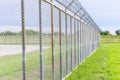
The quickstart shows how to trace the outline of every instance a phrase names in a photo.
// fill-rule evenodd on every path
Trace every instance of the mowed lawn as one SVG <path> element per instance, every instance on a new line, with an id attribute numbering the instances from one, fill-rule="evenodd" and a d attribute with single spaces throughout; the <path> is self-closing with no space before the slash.
<path id="1" fill-rule="evenodd" d="M 20 54 L 16 55 L 13 55 L 0 57 L 0 80 L 22 80 L 22 55 Z M 38 51 L 28 52 L 30 53 L 26 54 L 26 71 L 27 79 L 30 80 L 39 80 L 40 76 L 39 77 L 40 73 L 39 74 L 40 70 L 39 72 L 40 64 L 39 66 L 40 62 L 39 49 Z M 50 64 L 51 66 L 51 59 L 47 58 L 52 55 L 48 54 L 49 53 L 51 49 L 49 48 L 42 51 L 44 51 L 44 57 L 45 55 L 44 60 L 45 64 L 49 66 Z"/>
<path id="2" fill-rule="evenodd" d="M 22 80 L 22 54 L 15 54 L 17 55 L 1 56 L 0 59 L 0 80 Z M 28 52 L 26 55 L 26 76 L 27 80 L 40 80 L 40 55 L 39 50 L 35 50 L 37 51 Z M 50 80 L 52 77 L 52 56 L 51 51 L 52 53 L 51 49 L 52 50 L 50 46 L 46 45 L 50 48 L 44 49 L 43 50 L 43 68 L 44 66 L 43 70 L 45 75 L 44 76 L 44 80 Z M 55 44 L 56 48 L 55 47 L 56 52 L 54 56 L 55 58 L 54 57 L 55 61 L 54 64 L 56 65 L 55 68 L 57 67 L 60 68 L 55 64 L 59 64 L 59 48 L 57 44 Z M 56 78 L 60 77 L 59 76 L 59 70 L 55 70 Z M 64 54 L 61 56 L 65 56 Z M 64 48 L 64 47 L 65 46 L 61 47 Z"/>
<path id="3" fill-rule="evenodd" d="M 90 57 L 74 71 L 72 73 L 66 80 L 120 80 L 120 43 L 102 43 L 99 49 Z M 15 55 L 0 57 L 0 80 L 22 80 L 22 55 L 18 54 L 20 55 Z M 27 63 L 27 67 L 26 65 L 27 71 L 27 79 L 30 80 L 39 80 L 39 66 L 40 68 L 39 61 L 39 51 L 33 51 L 26 55 L 27 57 L 26 61 Z M 52 60 L 50 57 L 52 55 L 50 54 L 51 50 L 50 47 L 49 49 L 43 50 L 44 54 L 44 71 L 47 76 L 45 80 L 49 80 L 51 77 L 51 67 L 49 68 L 47 67 L 51 66 Z M 59 61 L 58 57 L 55 62 L 58 63 Z M 55 55 L 55 57 L 57 57 L 60 55 Z M 56 71 L 60 72 L 57 70 L 56 70 Z M 58 50 L 57 48 L 56 50 Z M 46 64 L 46 68 L 45 66 Z"/>
<path id="4" fill-rule="evenodd" d="M 78 67 L 78 68 L 73 71 L 71 75 L 67 78 L 65 79 L 68 80 L 120 80 L 120 43 L 101 43 L 101 45 L 99 49 L 90 57 L 82 64 L 79 66 Z"/>

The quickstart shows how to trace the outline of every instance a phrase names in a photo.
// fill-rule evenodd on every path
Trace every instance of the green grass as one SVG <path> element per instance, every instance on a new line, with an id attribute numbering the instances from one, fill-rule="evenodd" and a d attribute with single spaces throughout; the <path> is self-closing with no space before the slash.
<path id="1" fill-rule="evenodd" d="M 0 57 L 0 80 L 22 80 L 22 56 L 20 53 L 19 55 L 15 55 Z M 27 78 L 29 80 L 39 80 L 39 63 L 40 65 L 39 60 L 40 62 L 39 58 L 40 60 L 39 55 L 39 51 L 35 51 L 28 53 L 26 56 L 26 61 L 27 65 L 26 63 Z M 48 65 L 47 66 L 51 65 L 51 54 L 49 54 L 51 49 L 49 48 L 50 49 L 43 50 L 45 58 L 44 56 L 44 65 Z M 48 75 L 47 77 L 49 77 Z M 48 73 L 49 75 L 49 72 Z"/>
<path id="2" fill-rule="evenodd" d="M 114 35 L 102 35 L 101 38 L 101 42 L 120 42 L 120 36 Z"/>
<path id="3" fill-rule="evenodd" d="M 22 55 L 20 54 L 18 55 L 13 55 L 0 57 L 0 80 L 22 80 Z M 39 50 L 37 51 L 33 51 L 26 54 L 26 69 L 27 79 L 30 80 L 39 80 L 40 78 L 40 61 Z M 43 48 L 43 65 L 44 69 L 43 67 L 44 71 L 43 69 L 45 75 L 44 76 L 44 80 L 48 80 L 52 78 L 52 59 L 51 48 L 49 45 L 49 48 L 44 50 Z M 60 73 L 58 72 L 60 72 L 59 69 L 59 49 L 58 44 L 55 44 L 55 56 L 54 54 L 55 64 L 54 62 L 55 66 L 55 70 L 56 78 L 55 76 L 56 80 L 58 78 Z M 63 51 L 65 50 L 65 46 L 62 47 Z M 65 56 L 65 54 L 62 54 L 62 56 Z"/>
<path id="4" fill-rule="evenodd" d="M 20 53 L 19 55 L 15 55 L 0 57 L 0 80 L 22 80 L 22 56 Z M 29 80 L 39 80 L 40 78 L 40 72 L 39 74 L 40 70 L 40 65 L 39 50 L 37 51 L 30 52 L 25 56 L 27 56 L 26 59 L 26 64 L 27 62 L 26 66 L 27 78 Z M 47 37 L 42 37 L 43 42 L 42 43 L 43 46 L 48 46 L 49 48 L 50 49 L 43 50 L 43 67 L 44 71 L 43 69 L 45 75 L 44 76 L 44 80 L 47 80 L 52 79 L 52 58 L 51 39 L 50 41 L 51 36 L 45 36 Z M 55 63 L 54 61 L 55 67 L 55 79 L 57 79 L 60 75 L 59 76 L 60 72 L 59 70 L 60 66 L 60 58 L 59 45 L 58 41 L 59 39 L 56 35 L 55 37 L 55 41 L 54 48 L 55 46 L 54 53 L 54 57 L 55 57 L 54 59 Z M 21 40 L 21 36 L 20 35 L 18 36 L 12 36 L 9 35 L 5 36 L 0 36 L 0 45 L 20 45 L 22 44 Z M 26 36 L 26 45 L 34 45 L 38 46 L 39 44 L 39 36 Z M 65 54 L 65 45 L 63 40 L 62 50 L 63 54 L 62 55 L 64 58 Z"/>
<path id="5" fill-rule="evenodd" d="M 120 80 L 120 43 L 118 44 L 111 44 L 111 47 L 109 48 L 110 56 L 109 62 L 110 66 L 110 69 L 113 80 Z"/>
<path id="6" fill-rule="evenodd" d="M 120 67 L 120 49 L 120 43 L 102 43 L 101 46 L 94 55 L 93 55 L 89 58 L 81 65 L 79 66 L 80 67 L 76 70 L 72 72 L 74 73 L 65 80 L 119 80 L 120 78 L 120 71 L 119 73 Z M 0 57 L 0 80 L 22 80 L 22 55 L 11 55 L 13 56 L 8 56 Z M 34 52 L 29 52 L 29 54 L 27 54 L 27 60 L 26 58 L 27 66 L 27 79 L 30 80 L 39 80 L 39 51 L 32 51 Z M 51 79 L 52 73 L 52 66 L 51 52 L 52 52 L 50 47 L 49 49 L 45 50 L 43 50 L 43 59 L 45 79 L 43 80 L 47 80 Z M 56 80 L 59 76 L 59 50 L 58 43 L 56 43 L 55 46 L 55 78 Z M 21 38 L 17 40 L 16 39 L 14 35 L 12 38 L 6 37 L 8 38 L 7 41 L 10 41 L 6 43 L 3 38 L 0 38 L 0 44 L 4 44 L 8 45 L 10 44 L 17 45 L 15 44 L 20 44 L 22 43 L 18 40 L 21 40 Z M 102 38 L 105 42 L 111 42 L 112 39 L 114 39 L 113 42 L 116 41 L 116 42 L 120 40 L 119 36 L 114 36 L 114 38 L 111 38 L 111 36 L 107 37 L 106 36 Z M 29 38 L 25 41 L 28 42 L 25 44 L 34 45 L 38 45 L 38 40 L 40 39 L 35 40 L 31 40 L 32 37 L 27 37 Z M 51 43 L 45 37 L 45 39 L 43 43 L 44 46 L 50 46 Z M 62 51 L 63 49 L 63 53 L 65 53 L 65 46 L 63 46 Z M 65 56 L 65 54 L 62 54 L 62 56 Z M 63 72 L 65 72 L 64 70 Z M 47 42 L 49 43 L 46 43 Z M 63 62 L 64 64 L 64 61 Z"/>
<path id="7" fill-rule="evenodd" d="M 120 80 L 120 43 L 102 43 L 99 49 L 90 57 L 82 64 L 80 66 L 79 65 L 77 69 L 73 71 L 71 75 L 67 78 L 65 79 L 68 80 Z"/>
<path id="8" fill-rule="evenodd" d="M 0 80 L 16 80 L 17 79 L 18 80 L 22 79 L 22 56 L 20 55 L 10 55 L 12 56 L 8 56 L 0 57 Z M 38 51 L 32 51 L 34 52 L 29 52 L 31 53 L 27 54 L 27 61 L 26 59 L 27 65 L 27 69 L 28 73 L 27 71 L 27 76 L 29 79 L 30 72 L 31 74 L 36 70 L 36 74 L 38 71 L 37 70 L 39 70 L 39 56 Z M 35 77 L 33 78 L 37 77 L 33 74 Z M 38 80 L 37 78 L 36 80 Z M 35 53 L 37 54 L 34 54 Z M 37 75 L 38 77 L 38 74 Z"/>

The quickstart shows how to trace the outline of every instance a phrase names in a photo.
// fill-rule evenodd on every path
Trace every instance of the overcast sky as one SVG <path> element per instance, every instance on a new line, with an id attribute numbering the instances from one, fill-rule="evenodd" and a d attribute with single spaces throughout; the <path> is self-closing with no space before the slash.
<path id="1" fill-rule="evenodd" d="M 86 9 L 92 17 L 102 30 L 110 30 L 112 34 L 113 33 L 115 33 L 113 32 L 117 29 L 120 29 L 120 0 L 80 0 L 81 3 Z"/>
<path id="2" fill-rule="evenodd" d="M 115 32 L 113 31 L 119 28 L 120 30 L 120 0 L 80 0 L 81 4 L 82 4 L 94 20 L 99 26 L 102 30 L 110 30 L 112 34 L 113 33 Z M 20 26 L 21 22 L 19 21 L 21 21 L 20 10 L 20 0 L 1 0 L 0 5 L 0 27 L 3 26 Z M 27 19 L 26 22 L 27 26 L 39 26 L 35 24 L 38 24 L 38 10 L 37 12 L 38 6 L 38 0 L 25 0 L 26 2 L 27 7 L 26 10 L 27 8 L 26 15 Z M 30 15 L 27 15 L 27 13 L 30 13 Z M 16 31 L 16 28 L 15 29 Z"/>

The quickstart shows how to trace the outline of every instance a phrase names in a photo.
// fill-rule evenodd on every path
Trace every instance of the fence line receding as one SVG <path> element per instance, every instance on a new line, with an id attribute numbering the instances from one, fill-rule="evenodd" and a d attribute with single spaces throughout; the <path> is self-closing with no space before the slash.
<path id="1" fill-rule="evenodd" d="M 27 8 L 25 7 L 24 0 L 21 0 L 21 7 L 22 21 L 21 32 L 17 32 L 13 34 L 5 34 L 8 32 L 1 32 L 0 35 L 0 45 L 22 45 L 22 52 L 18 52 L 23 54 L 19 56 L 21 56 L 22 57 L 21 62 L 23 62 L 21 68 L 22 66 L 21 72 L 22 70 L 21 76 L 23 76 L 22 80 L 30 80 L 28 79 L 35 80 L 61 80 L 65 78 L 72 71 L 79 65 L 89 57 L 100 45 L 100 31 L 101 31 L 98 26 L 91 17 L 88 13 L 82 6 L 78 0 L 38 0 L 38 10 L 39 14 L 38 17 L 39 21 L 38 25 L 36 29 L 33 29 L 34 27 L 30 29 L 27 25 L 26 16 L 28 16 L 24 14 L 28 13 L 26 11 Z M 31 48 L 31 51 L 27 50 Z M 17 65 L 16 68 L 18 67 Z"/>

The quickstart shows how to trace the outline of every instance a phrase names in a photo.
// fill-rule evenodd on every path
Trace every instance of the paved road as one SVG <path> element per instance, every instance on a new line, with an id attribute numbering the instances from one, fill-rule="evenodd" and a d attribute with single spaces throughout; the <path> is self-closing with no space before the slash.
<path id="1" fill-rule="evenodd" d="M 22 53 L 22 46 L 20 45 L 0 45 L 0 56 L 13 55 Z M 32 51 L 39 50 L 39 46 L 27 45 L 26 48 L 26 52 L 31 52 Z M 47 49 L 49 47 L 43 47 L 43 49 Z"/>

